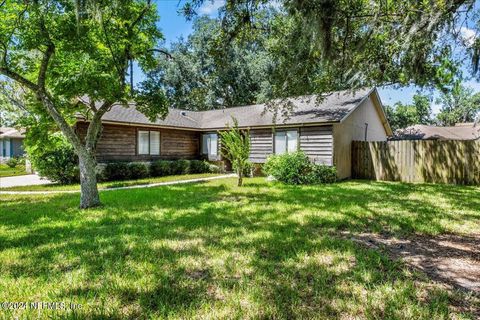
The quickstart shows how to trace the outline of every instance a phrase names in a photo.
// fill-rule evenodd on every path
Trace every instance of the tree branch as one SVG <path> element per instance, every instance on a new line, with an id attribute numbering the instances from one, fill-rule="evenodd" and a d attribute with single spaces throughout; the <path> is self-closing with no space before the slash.
<path id="1" fill-rule="evenodd" d="M 43 18 L 42 18 L 40 23 L 40 27 L 42 32 L 46 38 L 47 40 L 47 47 L 42 59 L 39 70 L 37 84 L 40 90 L 45 90 L 45 84 L 47 71 L 50 60 L 55 51 L 55 47 L 49 35 L 44 22 Z"/>
<path id="2" fill-rule="evenodd" d="M 0 66 L 0 73 L 6 76 L 11 79 L 16 81 L 30 89 L 35 92 L 39 89 L 38 85 L 29 80 L 25 78 L 19 74 L 11 70 L 6 67 Z"/>
<path id="3" fill-rule="evenodd" d="M 87 133 L 85 139 L 85 144 L 87 151 L 94 155 L 96 147 L 97 142 L 100 134 L 101 128 L 101 119 L 106 112 L 112 107 L 113 103 L 110 101 L 106 101 L 98 108 L 97 112 L 94 113 L 87 130 Z"/>

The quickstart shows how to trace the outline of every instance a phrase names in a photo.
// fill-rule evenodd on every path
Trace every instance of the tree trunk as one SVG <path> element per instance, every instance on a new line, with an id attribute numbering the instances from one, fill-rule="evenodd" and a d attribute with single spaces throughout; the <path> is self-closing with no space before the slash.
<path id="1" fill-rule="evenodd" d="M 99 206 L 100 202 L 99 195 L 97 187 L 96 168 L 96 161 L 91 155 L 87 154 L 79 155 L 79 161 L 80 177 L 81 191 L 80 208 L 84 209 Z"/>
<path id="2" fill-rule="evenodd" d="M 238 176 L 238 185 L 240 188 L 243 184 L 243 168 L 239 168 L 237 172 Z"/>

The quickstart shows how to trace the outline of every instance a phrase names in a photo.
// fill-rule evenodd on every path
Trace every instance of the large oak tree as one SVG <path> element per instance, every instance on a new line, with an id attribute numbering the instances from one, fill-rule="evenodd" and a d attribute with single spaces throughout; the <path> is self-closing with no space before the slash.
<path id="1" fill-rule="evenodd" d="M 20 84 L 30 90 L 41 110 L 50 116 L 74 148 L 79 158 L 81 189 L 80 207 L 85 208 L 96 206 L 100 204 L 97 187 L 96 172 L 95 147 L 101 132 L 101 118 L 115 103 L 125 103 L 134 96 L 127 80 L 132 61 L 137 61 L 144 70 L 153 67 L 155 48 L 162 36 L 156 25 L 158 18 L 156 9 L 149 0 L 120 0 L 104 1 L 82 0 L 2 0 L 0 4 L 0 74 Z M 138 98 L 141 102 L 140 109 L 151 118 L 166 112 L 166 106 L 160 93 L 145 99 Z M 73 128 L 74 117 L 77 112 L 84 114 L 90 120 L 85 138 L 78 137 Z"/>

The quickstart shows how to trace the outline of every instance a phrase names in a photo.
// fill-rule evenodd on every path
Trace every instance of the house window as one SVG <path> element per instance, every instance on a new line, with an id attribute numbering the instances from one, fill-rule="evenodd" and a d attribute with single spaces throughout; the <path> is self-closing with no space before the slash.
<path id="1" fill-rule="evenodd" d="M 160 132 L 156 131 L 138 131 L 138 155 L 160 155 Z"/>
<path id="2" fill-rule="evenodd" d="M 210 157 L 215 157 L 217 156 L 218 142 L 218 135 L 215 133 L 208 133 L 202 135 L 202 154 L 207 155 Z"/>
<path id="3" fill-rule="evenodd" d="M 275 132 L 274 146 L 275 148 L 275 154 L 281 154 L 293 152 L 297 151 L 298 147 L 298 130 L 290 130 L 288 131 L 281 131 Z"/>

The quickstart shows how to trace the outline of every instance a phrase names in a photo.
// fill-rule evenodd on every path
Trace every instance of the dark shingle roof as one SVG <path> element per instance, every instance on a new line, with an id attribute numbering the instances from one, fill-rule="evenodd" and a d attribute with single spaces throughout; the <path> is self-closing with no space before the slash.
<path id="1" fill-rule="evenodd" d="M 179 109 L 169 108 L 169 112 L 165 119 L 158 119 L 154 122 L 150 121 L 144 114 L 140 112 L 132 105 L 126 107 L 123 105 L 114 105 L 109 112 L 106 113 L 102 118 L 103 121 L 107 121 L 139 124 L 165 126 L 170 127 L 191 128 L 193 129 L 200 128 L 199 118 L 194 114 L 197 112 L 185 111 Z"/>
<path id="2" fill-rule="evenodd" d="M 115 122 L 185 128 L 205 130 L 223 128 L 232 123 L 232 117 L 237 118 L 240 127 L 251 127 L 270 126 L 274 124 L 274 115 L 271 111 L 265 111 L 265 104 L 253 105 L 205 111 L 189 111 L 171 108 L 166 118 L 152 122 L 132 105 L 127 108 L 121 105 L 114 105 L 111 110 L 104 115 L 103 120 Z M 293 106 L 292 111 L 286 116 L 279 114 L 275 120 L 276 125 L 286 125 L 339 122 L 354 110 L 365 98 L 369 96 L 373 89 L 362 89 L 355 91 L 341 91 L 328 94 L 319 99 L 315 96 L 309 96 L 289 99 L 283 102 L 287 102 Z"/>
<path id="3" fill-rule="evenodd" d="M 473 124 L 468 125 L 445 127 L 441 127 L 425 125 L 416 125 L 403 129 L 401 129 L 396 132 L 396 136 L 400 139 L 417 140 L 471 140 L 480 139 L 480 126 L 476 126 L 472 123 Z"/>

